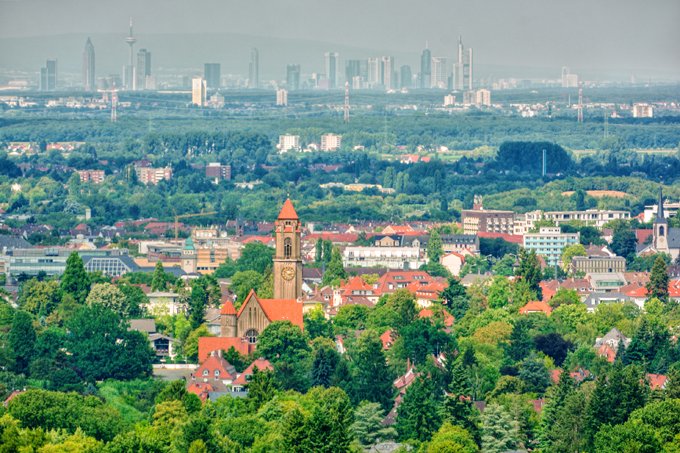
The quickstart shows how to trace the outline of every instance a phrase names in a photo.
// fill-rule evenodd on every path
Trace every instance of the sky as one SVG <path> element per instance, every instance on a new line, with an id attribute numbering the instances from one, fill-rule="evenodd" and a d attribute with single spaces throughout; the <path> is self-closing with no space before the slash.
<path id="1" fill-rule="evenodd" d="M 135 33 L 142 37 L 158 34 L 226 33 L 257 37 L 273 38 L 300 45 L 300 40 L 326 43 L 344 48 L 369 49 L 404 56 L 405 62 L 416 66 L 420 52 L 428 41 L 433 54 L 453 58 L 458 37 L 462 35 L 465 44 L 474 48 L 478 65 L 533 68 L 555 68 L 557 74 L 561 66 L 570 66 L 573 71 L 591 74 L 637 74 L 643 77 L 680 77 L 680 0 L 420 0 L 106 0 L 0 0 L 0 46 L 0 58 L 12 59 L 13 51 L 32 51 L 19 47 L 40 44 L 35 40 L 25 41 L 5 38 L 43 37 L 66 34 L 93 35 L 109 33 L 124 36 L 130 16 L 134 18 Z M 158 47 L 150 50 L 168 61 L 155 61 L 166 66 L 182 64 L 170 59 L 174 52 Z M 243 38 L 243 48 L 251 47 L 247 39 Z"/>

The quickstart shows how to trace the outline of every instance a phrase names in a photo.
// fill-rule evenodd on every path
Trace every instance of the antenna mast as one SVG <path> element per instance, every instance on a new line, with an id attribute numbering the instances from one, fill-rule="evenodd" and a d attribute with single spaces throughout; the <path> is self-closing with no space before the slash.
<path id="1" fill-rule="evenodd" d="M 583 122 L 583 92 L 582 83 L 579 84 L 578 99 L 577 121 L 580 124 L 584 123 Z"/>

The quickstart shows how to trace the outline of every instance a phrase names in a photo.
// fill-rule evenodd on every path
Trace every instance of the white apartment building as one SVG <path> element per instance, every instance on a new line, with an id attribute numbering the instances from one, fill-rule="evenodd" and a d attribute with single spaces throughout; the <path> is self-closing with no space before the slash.
<path id="1" fill-rule="evenodd" d="M 287 106 L 288 104 L 288 92 L 286 89 L 280 88 L 276 90 L 276 105 L 279 106 Z"/>
<path id="2" fill-rule="evenodd" d="M 422 256 L 420 247 L 368 247 L 353 246 L 346 247 L 343 253 L 343 267 L 362 267 L 366 268 L 375 267 L 382 267 L 390 269 L 418 269 L 421 265 L 426 264 L 427 260 Z"/>
<path id="3" fill-rule="evenodd" d="M 279 141 L 277 147 L 280 153 L 284 153 L 290 151 L 299 151 L 301 147 L 300 144 L 300 136 L 294 135 L 284 134 L 279 136 Z"/>
<path id="4" fill-rule="evenodd" d="M 634 103 L 632 110 L 634 118 L 653 118 L 653 109 L 652 105 L 644 103 Z"/>
<path id="5" fill-rule="evenodd" d="M 557 226 L 574 221 L 583 223 L 584 225 L 593 226 L 599 229 L 603 228 L 608 222 L 615 220 L 630 220 L 630 212 L 626 211 L 589 209 L 584 211 L 544 211 L 538 210 L 529 212 L 524 215 L 524 222 L 520 221 L 515 224 L 519 227 L 515 229 L 515 234 L 525 234 L 535 227 L 536 222 L 542 220 L 549 220 L 554 222 Z"/>
<path id="6" fill-rule="evenodd" d="M 541 227 L 538 233 L 529 233 L 524 235 L 524 247 L 528 250 L 533 250 L 539 255 L 544 257 L 548 265 L 553 266 L 559 263 L 564 248 L 571 245 L 579 243 L 580 237 L 580 233 L 562 233 L 559 227 Z"/>
<path id="7" fill-rule="evenodd" d="M 342 136 L 335 134 L 329 133 L 321 136 L 320 151 L 335 151 L 341 148 Z"/>

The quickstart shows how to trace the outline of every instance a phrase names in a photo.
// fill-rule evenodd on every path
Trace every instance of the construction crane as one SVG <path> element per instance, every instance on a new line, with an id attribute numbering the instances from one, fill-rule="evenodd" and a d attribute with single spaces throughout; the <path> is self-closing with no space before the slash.
<path id="1" fill-rule="evenodd" d="M 215 211 L 211 211 L 207 212 L 193 213 L 189 214 L 175 215 L 174 228 L 174 237 L 176 241 L 178 239 L 179 225 L 179 219 L 189 218 L 194 217 L 212 215 L 217 214 L 217 212 Z"/>

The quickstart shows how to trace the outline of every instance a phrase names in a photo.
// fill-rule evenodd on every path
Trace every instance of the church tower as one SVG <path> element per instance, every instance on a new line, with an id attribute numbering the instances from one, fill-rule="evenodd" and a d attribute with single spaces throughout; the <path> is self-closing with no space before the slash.
<path id="1" fill-rule="evenodd" d="M 657 252 L 663 252 L 668 253 L 669 251 L 667 235 L 668 235 L 668 222 L 664 215 L 663 200 L 662 188 L 660 185 L 659 190 L 659 194 L 657 214 L 653 223 L 653 245 Z"/>
<path id="2" fill-rule="evenodd" d="M 296 299 L 302 297 L 302 270 L 301 247 L 301 228 L 300 221 L 291 201 L 287 198 L 275 223 L 276 247 L 273 261 L 274 299 Z"/>

